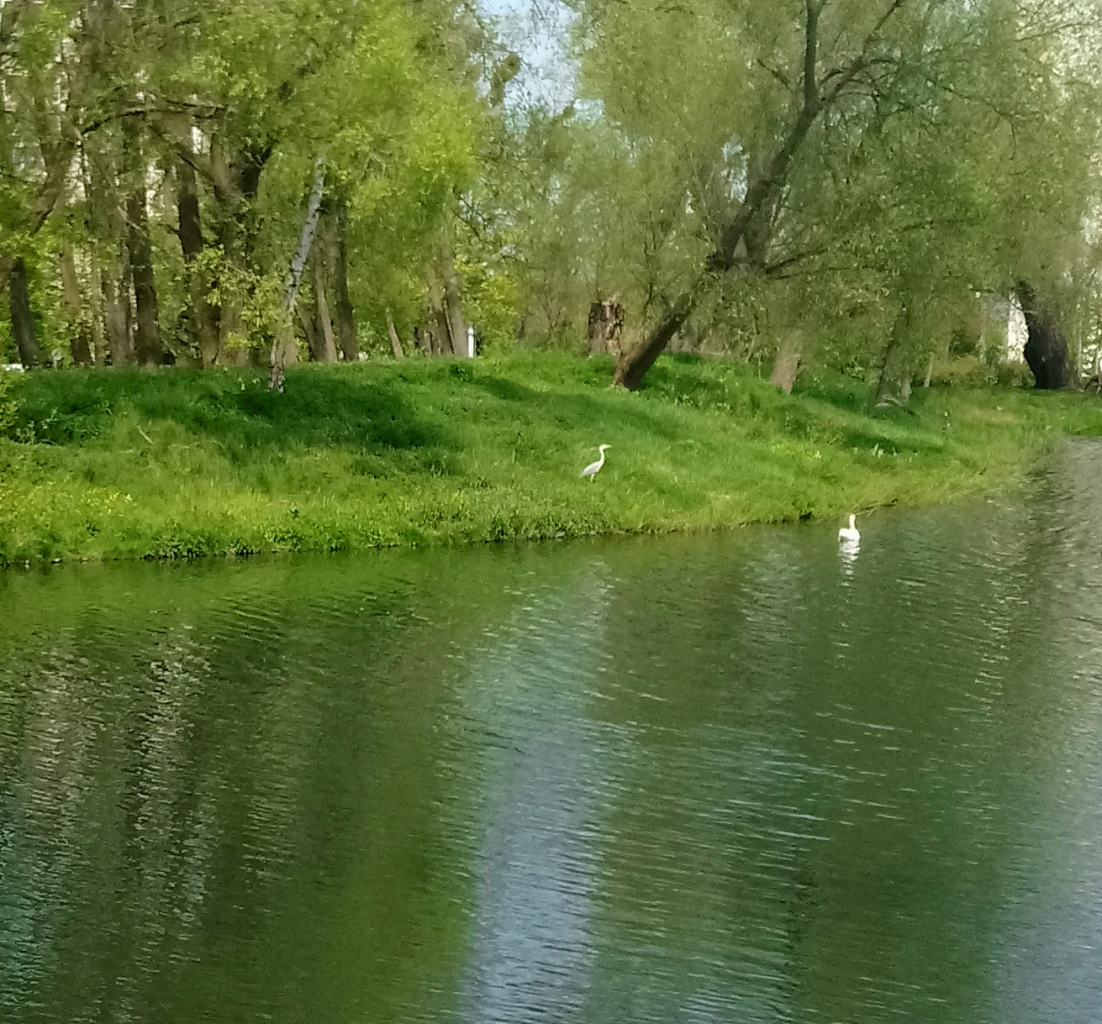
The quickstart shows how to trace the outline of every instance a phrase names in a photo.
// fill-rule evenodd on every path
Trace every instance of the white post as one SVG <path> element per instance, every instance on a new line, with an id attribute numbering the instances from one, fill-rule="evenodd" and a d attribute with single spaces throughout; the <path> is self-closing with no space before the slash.
<path id="1" fill-rule="evenodd" d="M 468 326 L 467 331 L 468 354 L 468 358 L 474 358 L 476 353 L 475 336 L 474 327 Z"/>

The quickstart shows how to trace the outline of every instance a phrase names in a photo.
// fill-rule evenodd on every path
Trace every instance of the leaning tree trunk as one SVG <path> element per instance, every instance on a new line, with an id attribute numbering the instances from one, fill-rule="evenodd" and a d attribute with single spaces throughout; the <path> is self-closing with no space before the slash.
<path id="1" fill-rule="evenodd" d="M 1024 357 L 1035 379 L 1035 388 L 1045 390 L 1057 390 L 1069 388 L 1074 384 L 1074 374 L 1068 358 L 1068 347 L 1062 330 L 1053 312 L 1040 304 L 1032 287 L 1027 282 L 1020 282 L 1015 290 L 1025 317 L 1027 328 L 1027 340 L 1024 351 Z"/>
<path id="2" fill-rule="evenodd" d="M 613 384 L 638 390 L 651 366 L 683 327 L 714 275 L 727 273 L 738 268 L 755 269 L 761 265 L 794 165 L 815 124 L 830 110 L 843 102 L 861 73 L 867 69 L 886 26 L 908 7 L 906 0 L 889 0 L 849 59 L 820 74 L 820 20 L 826 4 L 809 0 L 804 4 L 803 73 L 787 131 L 770 158 L 755 161 L 760 170 L 720 230 L 716 246 L 691 287 L 685 290 L 645 341 L 618 359 Z"/>
<path id="3" fill-rule="evenodd" d="M 21 256 L 11 261 L 8 283 L 12 333 L 23 365 L 28 368 L 39 365 L 40 357 L 36 334 L 36 327 L 30 301 L 25 262 Z"/>
<path id="4" fill-rule="evenodd" d="M 285 326 L 271 347 L 269 362 L 270 366 L 269 389 L 284 391 L 284 368 L 297 360 L 297 351 L 290 319 L 294 312 L 303 272 L 312 248 L 317 229 L 326 175 L 326 160 L 323 154 L 316 159 L 314 182 L 308 201 L 299 242 L 289 270 L 285 286 L 284 309 L 287 315 Z"/>
<path id="5" fill-rule="evenodd" d="M 391 311 L 388 307 L 385 312 L 387 324 L 388 334 L 392 347 L 392 351 L 396 359 L 404 359 L 404 353 L 398 333 L 392 315 Z"/>
<path id="6" fill-rule="evenodd" d="M 617 297 L 591 303 L 587 326 L 590 355 L 609 353 L 618 358 L 621 354 L 624 319 L 624 309 Z"/>
<path id="7" fill-rule="evenodd" d="M 683 295 L 662 321 L 640 345 L 632 349 L 623 351 L 616 361 L 613 382 L 614 386 L 634 391 L 642 386 L 646 374 L 690 316 L 698 297 L 697 286 Z"/>

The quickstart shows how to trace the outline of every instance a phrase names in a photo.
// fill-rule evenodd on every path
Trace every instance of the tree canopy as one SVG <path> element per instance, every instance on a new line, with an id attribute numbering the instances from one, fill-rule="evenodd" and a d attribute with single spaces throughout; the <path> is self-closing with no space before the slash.
<path id="1" fill-rule="evenodd" d="M 1082 0 L 705 0 L 689 5 L 569 0 L 573 18 L 546 22 L 573 57 L 574 102 L 553 106 L 520 87 L 528 55 L 509 52 L 485 11 L 462 0 L 183 0 L 7 0 L 0 8 L 0 62 L 4 83 L 0 142 L 0 271 L 11 311 L 2 343 L 29 365 L 56 351 L 78 363 L 177 362 L 214 366 L 264 360 L 281 345 L 286 358 L 355 359 L 365 354 L 468 355 L 468 324 L 483 351 L 538 344 L 586 350 L 586 321 L 601 302 L 623 310 L 615 380 L 634 388 L 666 347 L 730 352 L 768 367 L 785 387 L 803 362 L 879 369 L 883 394 L 905 387 L 924 362 L 967 335 L 981 348 L 977 309 L 1015 294 L 1035 323 L 1065 335 L 1082 362 L 1098 348 L 1097 217 L 1099 131 L 1099 14 Z M 296 302 L 286 284 L 296 250 L 304 256 Z M 315 185 L 322 191 L 316 230 L 306 215 Z"/>

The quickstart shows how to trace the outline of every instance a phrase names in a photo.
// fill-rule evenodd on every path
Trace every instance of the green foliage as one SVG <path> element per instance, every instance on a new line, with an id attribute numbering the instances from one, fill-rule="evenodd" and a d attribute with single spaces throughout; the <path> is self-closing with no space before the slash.
<path id="1" fill-rule="evenodd" d="M 931 376 L 932 383 L 940 385 L 964 385 L 976 387 L 993 384 L 1000 381 L 998 372 L 993 370 L 974 354 L 935 362 Z M 1008 386 L 1014 386 L 1014 377 L 1008 373 L 1007 378 L 1009 382 Z"/>
<path id="2" fill-rule="evenodd" d="M 512 351 L 520 310 L 518 287 L 508 272 L 489 273 L 484 266 L 473 264 L 460 267 L 465 283 L 464 310 L 469 323 L 476 325 L 480 336 L 481 353 L 487 355 L 504 355 Z"/>
<path id="3" fill-rule="evenodd" d="M 11 372 L 0 370 L 0 437 L 9 432 L 15 425 L 17 405 Z"/>
<path id="4" fill-rule="evenodd" d="M 857 61 L 853 84 L 814 126 L 796 153 L 775 207 L 767 209 L 739 276 L 756 275 L 785 286 L 748 288 L 720 279 L 682 338 L 692 345 L 737 351 L 755 361 L 771 356 L 777 336 L 797 329 L 805 336 L 805 362 L 878 364 L 903 305 L 922 314 L 912 318 L 905 343 L 915 361 L 945 350 L 962 308 L 980 291 L 1006 296 L 1020 276 L 1034 280 L 1070 314 L 1096 260 L 1084 238 L 1098 190 L 1099 96 L 1097 19 L 1082 17 L 1074 3 L 1033 4 L 1022 0 L 903 4 L 830 0 L 821 6 L 818 76 L 826 93 L 847 64 Z M 531 257 L 531 267 L 546 267 L 532 291 L 580 321 L 577 295 L 621 293 L 637 330 L 643 330 L 700 273 L 723 228 L 734 219 L 750 184 L 762 179 L 792 128 L 803 97 L 805 3 L 709 0 L 689 6 L 576 0 L 581 86 L 594 117 L 528 122 L 544 129 L 544 194 L 532 198 L 540 235 L 559 240 L 545 258 Z M 581 283 L 567 294 L 564 281 Z"/>
<path id="5" fill-rule="evenodd" d="M 870 415 L 868 386 L 837 374 L 803 379 L 794 397 L 777 392 L 735 360 L 680 357 L 659 361 L 644 393 L 628 394 L 608 388 L 609 362 L 545 355 L 468 362 L 415 360 L 384 365 L 291 368 L 284 395 L 269 393 L 263 375 L 247 371 L 65 371 L 32 373 L 19 383 L 20 407 L 0 450 L 0 558 L 7 561 L 65 558 L 175 557 L 268 551 L 326 550 L 712 528 L 761 521 L 775 522 L 996 489 L 1016 480 L 1046 440 L 1061 432 L 1102 433 L 1102 405 L 1078 395 L 1037 396 L 1018 390 L 920 388 L 913 412 L 895 409 Z M 591 484 L 577 477 L 600 443 L 613 444 L 605 470 Z"/>

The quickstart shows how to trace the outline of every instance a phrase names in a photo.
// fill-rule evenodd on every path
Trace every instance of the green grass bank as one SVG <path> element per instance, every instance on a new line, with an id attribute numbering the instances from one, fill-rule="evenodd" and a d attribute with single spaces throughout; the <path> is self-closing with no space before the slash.
<path id="1" fill-rule="evenodd" d="M 63 371 L 28 374 L 16 383 L 17 418 L 0 442 L 0 562 L 13 563 L 76 559 L 169 558 L 279 551 L 318 551 L 700 529 L 833 516 L 897 503 L 918 504 L 1006 488 L 1019 480 L 1051 440 L 1067 434 L 1102 434 L 1102 403 L 1097 398 L 1006 389 L 936 388 L 918 390 L 909 410 L 869 411 L 868 388 L 849 379 L 803 380 L 794 396 L 781 395 L 737 362 L 672 357 L 659 361 L 641 394 L 612 390 L 609 362 L 541 354 L 468 362 L 441 361 L 302 367 L 288 372 L 286 394 L 272 394 L 259 371 Z M 602 442 L 612 445 L 606 467 L 592 483 L 577 477 Z"/>

